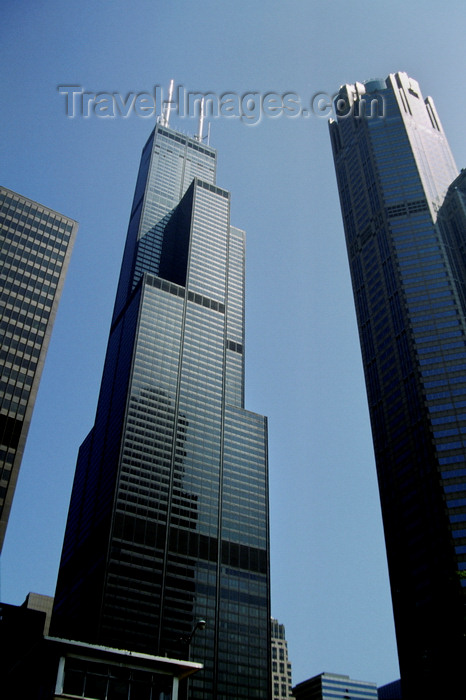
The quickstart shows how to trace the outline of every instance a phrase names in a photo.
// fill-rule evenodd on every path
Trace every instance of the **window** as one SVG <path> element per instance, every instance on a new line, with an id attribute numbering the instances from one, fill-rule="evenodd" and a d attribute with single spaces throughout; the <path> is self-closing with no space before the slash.
<path id="1" fill-rule="evenodd" d="M 140 700 L 141 698 L 158 697 L 164 694 L 171 698 L 172 684 L 172 677 L 168 675 L 155 673 L 145 670 L 140 670 L 119 664 L 101 663 L 97 661 L 72 657 L 67 657 L 65 661 L 62 693 L 84 698 L 91 697 L 96 700 Z"/>

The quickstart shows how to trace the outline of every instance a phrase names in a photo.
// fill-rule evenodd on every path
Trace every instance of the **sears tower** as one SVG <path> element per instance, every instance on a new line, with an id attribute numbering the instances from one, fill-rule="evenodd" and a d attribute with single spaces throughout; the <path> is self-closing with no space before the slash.
<path id="1" fill-rule="evenodd" d="M 418 83 L 403 72 L 382 79 L 342 86 L 336 102 L 337 117 L 329 124 L 355 301 L 375 451 L 404 699 L 462 697 L 464 693 L 464 665 L 466 661 L 466 218 L 465 177 L 459 177 L 432 98 L 423 98 Z"/>
<path id="2" fill-rule="evenodd" d="M 201 140 L 174 131 L 162 118 L 143 149 L 128 230 L 94 426 L 80 447 L 59 572 L 52 628 L 55 635 L 142 652 L 187 658 L 204 663 L 205 669 L 190 681 L 190 698 L 268 698 L 269 687 L 270 597 L 269 570 L 267 419 L 244 409 L 244 232 L 230 225 L 230 193 L 216 185 L 216 151 Z M 207 625 L 188 640 L 198 620 L 205 620 Z"/>

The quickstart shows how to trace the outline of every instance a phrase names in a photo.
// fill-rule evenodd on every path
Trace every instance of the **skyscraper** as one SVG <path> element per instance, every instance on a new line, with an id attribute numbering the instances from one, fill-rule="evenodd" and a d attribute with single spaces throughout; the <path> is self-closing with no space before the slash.
<path id="1" fill-rule="evenodd" d="M 0 187 L 0 357 L 1 369 L 0 392 L 0 552 L 2 547 L 27 436 L 47 350 L 78 224 L 74 221 L 46 207 L 3 187 Z"/>
<path id="2" fill-rule="evenodd" d="M 274 700 L 286 700 L 293 698 L 292 691 L 292 677 L 291 664 L 288 659 L 288 647 L 285 635 L 285 626 L 279 623 L 276 619 L 272 618 L 271 623 L 271 653 L 272 675 L 272 693 L 271 698 Z"/>
<path id="3" fill-rule="evenodd" d="M 230 225 L 230 193 L 216 185 L 216 151 L 211 147 L 169 128 L 164 120 L 158 123 L 143 149 L 116 298 L 95 422 L 79 453 L 59 573 L 52 624 L 54 634 L 142 652 L 187 658 L 205 663 L 205 670 L 190 682 L 192 698 L 268 698 L 270 685 L 270 623 L 267 435 L 266 418 L 244 410 L 244 232 Z M 191 635 L 199 620 L 206 620 L 206 628 Z"/>
<path id="4" fill-rule="evenodd" d="M 357 315 L 376 460 L 404 698 L 458 697 L 464 692 L 466 560 L 466 321 L 464 249 L 466 229 L 457 227 L 455 236 L 447 234 L 438 217 L 448 188 L 458 173 L 432 99 L 423 99 L 418 83 L 401 72 L 382 79 L 342 86 L 336 101 L 337 117 L 329 123 Z"/>

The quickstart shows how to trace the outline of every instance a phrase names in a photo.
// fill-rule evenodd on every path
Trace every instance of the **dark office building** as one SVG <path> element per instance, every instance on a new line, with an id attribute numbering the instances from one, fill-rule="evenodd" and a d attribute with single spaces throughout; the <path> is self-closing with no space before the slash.
<path id="1" fill-rule="evenodd" d="M 397 680 L 387 684 L 378 688 L 378 700 L 402 700 L 401 681 Z"/>
<path id="2" fill-rule="evenodd" d="M 190 698 L 268 698 L 270 689 L 270 625 L 267 440 L 266 418 L 244 410 L 244 233 L 230 225 L 230 193 L 215 185 L 216 151 L 208 145 L 158 123 L 143 150 L 125 248 L 94 427 L 80 447 L 58 579 L 52 628 L 54 635 L 143 652 L 192 659 L 206 666 L 190 683 Z M 206 620 L 206 627 L 188 639 L 198 620 Z"/>
<path id="3" fill-rule="evenodd" d="M 36 396 L 75 235 L 78 227 L 76 222 L 44 206 L 3 187 L 0 187 L 0 369 L 1 373 L 0 388 L 0 552 L 2 547 Z"/>
<path id="4" fill-rule="evenodd" d="M 458 217 L 454 235 L 438 219 L 449 186 L 458 173 L 432 100 L 423 98 L 418 83 L 402 72 L 383 79 L 343 86 L 336 101 L 337 115 L 330 129 L 355 300 L 376 458 L 404 699 L 458 697 L 464 693 L 466 570 L 466 355 L 465 251 L 466 229 Z"/>

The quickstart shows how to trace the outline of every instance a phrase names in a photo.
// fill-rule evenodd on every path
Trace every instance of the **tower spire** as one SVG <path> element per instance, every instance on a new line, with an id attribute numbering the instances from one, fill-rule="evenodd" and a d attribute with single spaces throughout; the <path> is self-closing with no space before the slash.
<path id="1" fill-rule="evenodd" d="M 203 138 L 204 113 L 204 102 L 205 98 L 203 97 L 202 96 L 200 108 L 199 124 L 199 128 L 197 138 L 199 142 L 202 142 Z"/>
<path id="2" fill-rule="evenodd" d="M 168 100 L 163 103 L 163 111 L 161 121 L 162 126 L 168 127 L 169 125 L 170 113 L 174 86 L 174 82 L 173 78 L 170 82 Z"/>

